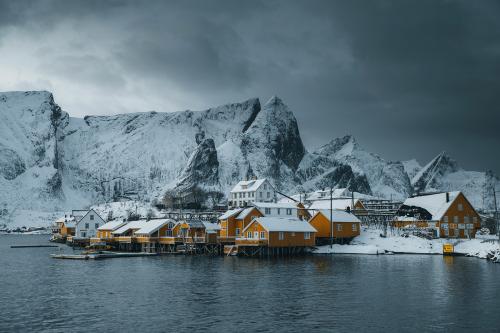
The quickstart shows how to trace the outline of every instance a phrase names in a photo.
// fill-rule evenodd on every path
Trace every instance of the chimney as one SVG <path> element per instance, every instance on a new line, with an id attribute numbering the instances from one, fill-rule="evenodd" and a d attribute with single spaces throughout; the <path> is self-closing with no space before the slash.
<path id="1" fill-rule="evenodd" d="M 449 192 L 446 192 L 446 202 L 448 203 L 450 198 L 449 197 Z"/>

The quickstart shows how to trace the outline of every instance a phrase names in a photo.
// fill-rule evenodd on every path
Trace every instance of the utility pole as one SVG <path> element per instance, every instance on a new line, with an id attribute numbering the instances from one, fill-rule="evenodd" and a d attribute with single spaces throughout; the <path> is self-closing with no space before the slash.
<path id="1" fill-rule="evenodd" d="M 333 235 L 334 231 L 333 216 L 333 189 L 331 185 L 330 190 L 330 222 L 331 226 L 330 235 L 330 248 L 334 247 L 333 246 Z"/>
<path id="2" fill-rule="evenodd" d="M 497 233 L 499 238 L 499 246 L 500 244 L 500 232 L 499 227 L 500 227 L 498 219 L 498 211 L 497 207 L 496 192 L 497 192 L 494 187 L 493 190 L 494 205 L 495 211 L 494 216 L 497 229 Z"/>

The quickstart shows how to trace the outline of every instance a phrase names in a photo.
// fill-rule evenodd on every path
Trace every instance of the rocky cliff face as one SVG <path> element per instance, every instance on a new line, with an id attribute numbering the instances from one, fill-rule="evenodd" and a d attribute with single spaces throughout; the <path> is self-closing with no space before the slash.
<path id="1" fill-rule="evenodd" d="M 150 112 L 109 116 L 88 116 L 83 119 L 71 118 L 55 104 L 52 94 L 45 92 L 14 92 L 0 94 L 0 187 L 0 220 L 7 221 L 22 210 L 61 210 L 127 198 L 147 201 L 162 197 L 167 190 L 190 192 L 194 187 L 205 192 L 226 194 L 237 181 L 250 176 L 267 177 L 279 190 L 289 193 L 326 187 L 348 187 L 352 190 L 388 198 L 403 199 L 414 191 L 430 190 L 463 190 L 466 194 L 485 193 L 498 179 L 491 173 L 478 173 L 464 171 L 446 155 L 440 156 L 414 174 L 412 183 L 402 163 L 385 161 L 378 155 L 364 151 L 352 136 L 335 139 L 311 153 L 305 150 L 294 115 L 279 97 L 273 97 L 262 106 L 258 99 L 224 105 L 203 111 L 187 111 L 167 113 Z M 475 197 L 474 203 L 481 201 Z"/>

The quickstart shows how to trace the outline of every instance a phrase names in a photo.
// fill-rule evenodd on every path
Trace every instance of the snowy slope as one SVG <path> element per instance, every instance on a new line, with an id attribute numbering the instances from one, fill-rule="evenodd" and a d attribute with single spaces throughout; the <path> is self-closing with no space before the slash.
<path id="1" fill-rule="evenodd" d="M 47 204 L 52 209 L 58 209 L 62 198 L 61 183 L 61 176 L 58 169 L 58 142 L 60 134 L 58 130 L 60 125 L 67 117 L 54 102 L 52 94 L 45 92 L 11 92 L 9 93 L 0 93 L 0 189 L 0 219 L 12 220 L 16 211 L 29 210 L 45 210 Z"/>
<path id="2" fill-rule="evenodd" d="M 446 152 L 442 152 L 433 159 L 426 165 L 413 177 L 412 182 L 415 192 L 450 191 L 458 190 L 462 191 L 471 202 L 475 208 L 491 210 L 494 206 L 492 190 L 495 188 L 500 188 L 500 180 L 491 172 L 485 172 L 467 171 L 460 167 L 456 161 L 446 154 Z"/>
<path id="3" fill-rule="evenodd" d="M 352 190 L 380 197 L 399 199 L 405 199 L 411 192 L 411 183 L 401 162 L 390 162 L 383 160 L 380 156 L 366 151 L 362 149 L 353 137 L 348 135 L 341 138 L 334 139 L 314 152 L 303 161 L 300 167 L 300 173 L 304 174 L 306 178 L 310 175 L 320 179 L 326 177 L 341 166 L 349 166 L 349 168 L 344 168 L 342 173 L 345 177 L 336 177 L 342 179 L 345 184 L 338 187 L 348 187 Z M 319 166 L 323 166 L 323 169 L 317 170 Z"/>
<path id="4" fill-rule="evenodd" d="M 70 117 L 55 104 L 52 94 L 45 92 L 13 92 L 0 94 L 0 222 L 13 221 L 20 223 L 28 216 L 44 216 L 25 213 L 30 211 L 43 212 L 61 211 L 121 200 L 133 200 L 144 203 L 161 198 L 166 191 L 172 190 L 184 192 L 197 188 L 226 195 L 237 181 L 253 176 L 266 177 L 279 189 L 287 193 L 296 193 L 330 187 L 345 188 L 385 198 L 404 199 L 415 190 L 460 190 L 471 197 L 476 207 L 482 207 L 482 197 L 498 179 L 491 173 L 465 171 L 447 156 L 441 155 L 421 169 L 416 161 L 398 162 L 387 162 L 377 155 L 363 150 L 352 136 L 335 139 L 313 152 L 305 151 L 293 112 L 276 95 L 262 106 L 257 98 L 225 105 L 202 111 L 150 112 L 104 116 L 88 116 L 83 119 Z M 411 184 L 408 176 L 415 173 Z"/>
<path id="5" fill-rule="evenodd" d="M 402 161 L 403 166 L 405 171 L 410 179 L 410 180 L 414 178 L 414 177 L 422 168 L 422 167 L 419 162 L 415 159 L 411 159 L 411 160 Z"/>

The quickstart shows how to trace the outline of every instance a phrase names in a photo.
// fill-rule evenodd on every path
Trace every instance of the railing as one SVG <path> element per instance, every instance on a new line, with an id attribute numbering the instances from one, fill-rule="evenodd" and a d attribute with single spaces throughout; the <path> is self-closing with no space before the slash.
<path id="1" fill-rule="evenodd" d="M 235 244 L 238 245 L 257 246 L 267 245 L 268 244 L 268 240 L 266 239 L 258 239 L 240 238 L 236 238 Z"/>
<path id="2" fill-rule="evenodd" d="M 180 237 L 166 236 L 161 236 L 163 237 L 159 237 L 159 243 L 164 244 L 171 244 L 182 243 L 183 241 L 184 240 Z"/>
<path id="3" fill-rule="evenodd" d="M 206 241 L 205 237 L 186 237 L 185 240 L 186 243 L 205 243 Z"/>
<path id="4" fill-rule="evenodd" d="M 158 237 L 142 236 L 137 236 L 136 238 L 136 242 L 139 243 L 147 243 L 156 242 L 158 241 Z"/>
<path id="5" fill-rule="evenodd" d="M 130 236 L 120 236 L 115 238 L 119 241 L 117 242 L 128 243 L 132 243 L 132 237 Z"/>

